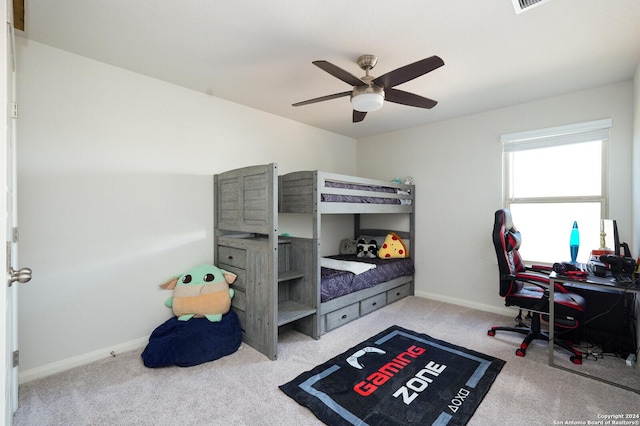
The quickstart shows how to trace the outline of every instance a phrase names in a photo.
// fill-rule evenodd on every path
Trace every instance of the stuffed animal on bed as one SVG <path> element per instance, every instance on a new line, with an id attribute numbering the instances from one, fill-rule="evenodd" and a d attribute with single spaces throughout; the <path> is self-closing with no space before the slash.
<path id="1" fill-rule="evenodd" d="M 399 258 L 405 258 L 409 257 L 409 253 L 407 247 L 401 238 L 395 233 L 392 232 L 386 235 L 384 242 L 378 252 L 378 256 L 382 259 Z"/>
<path id="2" fill-rule="evenodd" d="M 403 178 L 396 178 L 391 181 L 391 182 L 396 183 L 410 185 L 413 183 L 413 177 L 409 176 L 407 176 Z"/>
<path id="3" fill-rule="evenodd" d="M 378 254 L 378 250 L 376 241 L 372 240 L 368 243 L 363 239 L 359 239 L 357 245 L 357 257 L 376 258 Z"/>
<path id="4" fill-rule="evenodd" d="M 194 317 L 199 318 L 204 317 L 213 322 L 220 322 L 224 313 L 229 312 L 234 294 L 234 290 L 229 288 L 229 284 L 233 283 L 238 277 L 234 274 L 220 269 L 213 265 L 203 264 L 194 267 L 182 275 L 174 278 L 159 286 L 164 289 L 173 289 L 173 296 L 165 300 L 165 305 L 171 308 L 180 321 L 186 321 Z"/>

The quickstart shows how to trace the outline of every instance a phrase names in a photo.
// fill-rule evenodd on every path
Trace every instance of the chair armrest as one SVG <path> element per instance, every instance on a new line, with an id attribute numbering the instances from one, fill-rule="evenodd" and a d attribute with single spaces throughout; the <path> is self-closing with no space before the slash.
<path id="1" fill-rule="evenodd" d="M 547 295 L 549 290 L 550 282 L 549 276 L 544 273 L 536 274 L 537 271 L 531 271 L 535 273 L 525 272 L 521 272 L 516 274 L 515 279 L 529 283 L 537 286 L 545 290 Z M 555 282 L 555 292 L 564 293 L 570 293 L 563 285 Z"/>
<path id="2" fill-rule="evenodd" d="M 526 270 L 531 270 L 537 272 L 543 273 L 549 275 L 553 270 L 551 266 L 545 265 L 539 265 L 533 264 L 535 265 L 525 266 Z"/>
<path id="3" fill-rule="evenodd" d="M 548 292 L 549 284 L 549 278 L 547 275 L 534 273 L 524 271 L 526 272 L 518 272 L 514 277 L 514 279 L 538 286 L 540 288 Z"/>

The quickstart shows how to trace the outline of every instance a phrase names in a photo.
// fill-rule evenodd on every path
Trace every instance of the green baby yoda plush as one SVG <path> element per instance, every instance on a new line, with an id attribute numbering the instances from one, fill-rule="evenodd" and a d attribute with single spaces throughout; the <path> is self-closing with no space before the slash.
<path id="1" fill-rule="evenodd" d="M 171 308 L 180 321 L 186 321 L 194 317 L 198 318 L 205 317 L 212 322 L 218 322 L 222 320 L 222 315 L 228 312 L 231 306 L 231 301 L 235 291 L 228 286 L 236 280 L 237 275 L 220 269 L 215 266 L 207 264 L 203 264 L 194 267 L 181 276 L 174 278 L 159 286 L 164 289 L 173 289 L 173 296 L 165 300 L 165 305 Z"/>

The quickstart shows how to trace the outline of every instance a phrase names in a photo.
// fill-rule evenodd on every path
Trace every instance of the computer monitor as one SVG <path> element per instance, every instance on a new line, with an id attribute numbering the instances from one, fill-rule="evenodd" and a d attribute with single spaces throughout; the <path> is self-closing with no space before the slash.
<path id="1" fill-rule="evenodd" d="M 618 231 L 616 220 L 608 219 L 603 219 L 603 230 L 605 234 L 605 242 L 606 248 L 613 250 L 615 255 L 621 255 L 620 250 L 621 248 Z"/>

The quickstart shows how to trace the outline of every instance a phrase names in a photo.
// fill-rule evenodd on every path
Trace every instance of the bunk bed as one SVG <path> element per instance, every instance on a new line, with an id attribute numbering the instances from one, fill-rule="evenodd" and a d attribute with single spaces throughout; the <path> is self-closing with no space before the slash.
<path id="1" fill-rule="evenodd" d="M 322 214 L 354 214 L 354 228 L 353 239 L 363 238 L 367 241 L 374 239 L 381 241 L 390 232 L 394 232 L 408 243 L 410 256 L 414 253 L 415 241 L 415 186 L 411 185 L 316 171 L 298 171 L 279 176 L 279 201 L 278 212 L 283 213 L 305 213 L 313 215 L 313 237 L 321 244 L 321 234 Z M 412 258 L 387 260 L 362 258 L 351 256 L 332 256 L 332 258 L 351 262 L 358 261 L 375 264 L 376 268 L 359 274 L 322 267 L 322 260 L 318 261 L 314 280 L 317 284 L 318 316 L 318 334 L 323 334 L 395 301 L 414 293 L 414 266 Z M 409 214 L 409 231 L 383 229 L 361 229 L 359 217 L 363 214 Z"/>
<path id="2" fill-rule="evenodd" d="M 244 341 L 271 359 L 277 359 L 278 332 L 291 328 L 317 339 L 323 334 L 414 292 L 412 259 L 403 259 L 405 266 L 401 273 L 372 280 L 372 276 L 380 277 L 382 268 L 356 275 L 321 267 L 321 217 L 326 214 L 349 214 L 354 216 L 354 239 L 364 236 L 368 239 L 384 238 L 390 230 L 360 229 L 360 215 L 372 213 L 409 214 L 409 230 L 395 232 L 409 244 L 409 254 L 413 254 L 415 242 L 414 186 L 315 171 L 295 172 L 279 176 L 277 164 L 273 163 L 231 170 L 214 176 L 214 250 L 215 262 L 220 267 L 239 276 L 232 286 L 235 291 L 231 306 L 239 317 Z M 313 238 L 287 237 L 278 234 L 279 213 L 304 213 L 313 215 Z M 350 290 L 339 290 L 337 294 L 328 291 L 328 287 L 346 278 L 352 281 Z M 396 261 L 368 259 L 368 262 L 393 265 Z"/>

